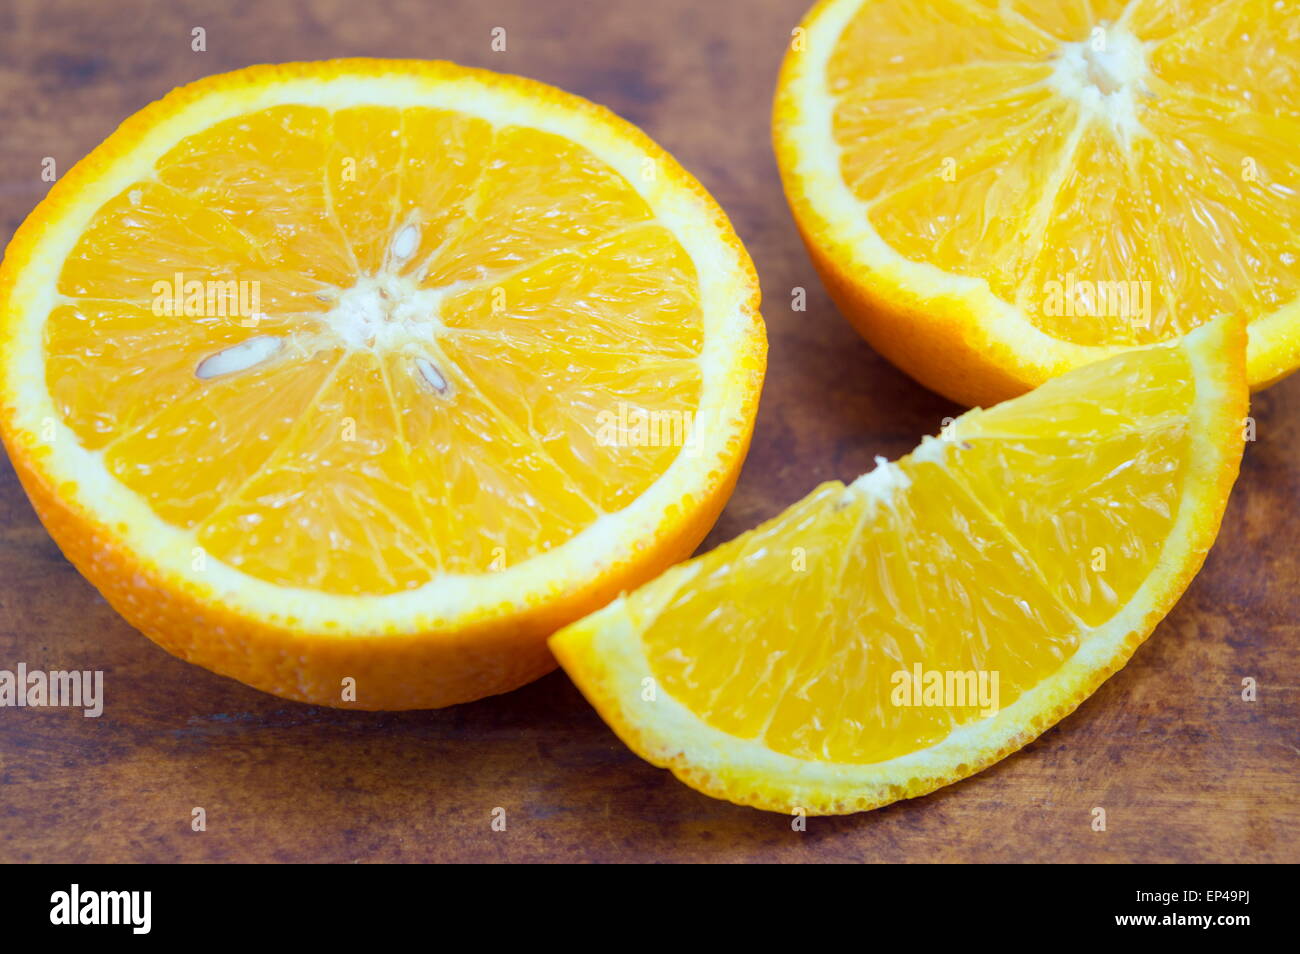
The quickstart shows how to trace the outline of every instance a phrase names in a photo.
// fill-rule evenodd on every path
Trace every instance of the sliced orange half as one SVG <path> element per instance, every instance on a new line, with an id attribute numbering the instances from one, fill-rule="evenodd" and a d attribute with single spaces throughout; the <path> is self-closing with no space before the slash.
<path id="1" fill-rule="evenodd" d="M 666 152 L 608 111 L 539 83 L 437 62 L 350 60 L 244 69 L 182 88 L 132 118 L 53 188 L 11 241 L 0 276 L 0 431 L 38 514 L 68 557 L 131 623 L 175 654 L 273 693 L 317 703 L 375 708 L 436 707 L 513 689 L 554 667 L 544 642 L 549 633 L 691 553 L 727 499 L 746 451 L 764 369 L 765 345 L 754 269 L 720 208 Z"/>
<path id="2" fill-rule="evenodd" d="M 825 0 L 814 7 L 791 38 L 774 107 L 774 142 L 787 196 L 812 257 L 838 307 L 876 349 L 925 385 L 965 404 L 986 406 L 1122 349 L 1170 339 L 1219 315 L 1242 315 L 1249 323 L 1248 380 L 1257 389 L 1300 367 L 1300 96 L 1300 20 L 1294 3 L 1269 0 Z"/>
<path id="3" fill-rule="evenodd" d="M 1242 452 L 1247 401 L 1243 327 L 1223 321 L 1202 326 L 1175 345 L 1153 345 L 1077 369 L 1016 400 L 967 414 L 898 463 L 886 463 L 850 484 L 828 483 L 762 527 L 681 566 L 552 637 L 551 645 L 564 668 L 618 735 L 639 754 L 707 794 L 763 809 L 818 814 L 858 812 L 926 792 L 974 773 L 1023 746 L 1066 715 L 1125 663 L 1187 587 L 1215 538 Z"/>

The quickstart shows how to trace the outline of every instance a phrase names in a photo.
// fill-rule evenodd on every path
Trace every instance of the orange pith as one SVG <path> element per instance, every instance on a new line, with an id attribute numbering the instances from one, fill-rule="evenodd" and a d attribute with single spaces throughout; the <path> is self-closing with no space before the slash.
<path id="1" fill-rule="evenodd" d="M 718 207 L 663 150 L 604 110 L 538 83 L 440 63 L 358 60 L 255 68 L 202 81 L 143 111 L 59 183 L 11 243 L 0 278 L 0 342 L 8 345 L 0 379 L 0 425 L 20 478 L 63 550 L 132 622 L 175 653 L 277 693 L 338 705 L 340 679 L 364 684 L 354 703 L 369 708 L 445 705 L 512 688 L 551 665 L 541 640 L 553 629 L 689 552 L 718 514 L 746 452 L 765 355 L 753 269 Z"/>
<path id="2" fill-rule="evenodd" d="M 777 100 L 774 133 L 783 176 L 799 226 L 841 309 L 878 349 L 926 384 L 964 403 L 992 403 L 1120 348 L 1167 340 L 1221 314 L 1241 314 L 1251 323 L 1250 381 L 1262 387 L 1300 365 L 1300 165 L 1291 146 L 1300 135 L 1300 21 L 1291 5 L 1270 0 L 1120 0 L 999 4 L 982 0 L 824 0 L 805 17 L 806 45 L 788 52 Z"/>

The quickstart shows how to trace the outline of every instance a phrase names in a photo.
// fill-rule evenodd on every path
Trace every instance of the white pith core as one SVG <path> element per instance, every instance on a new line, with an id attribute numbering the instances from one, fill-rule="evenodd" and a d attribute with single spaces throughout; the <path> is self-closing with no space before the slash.
<path id="1" fill-rule="evenodd" d="M 1059 94 L 1080 103 L 1084 120 L 1095 119 L 1107 124 L 1123 142 L 1127 142 L 1142 131 L 1137 112 L 1137 96 L 1153 96 L 1146 84 L 1148 71 L 1143 43 L 1122 25 L 1103 25 L 1095 28 L 1087 40 L 1063 44 L 1048 84 Z"/>
<path id="2" fill-rule="evenodd" d="M 321 344 L 333 339 L 349 350 L 397 351 L 415 350 L 432 341 L 436 331 L 444 327 L 439 311 L 447 290 L 421 287 L 415 275 L 400 275 L 394 268 L 412 257 L 420 242 L 419 226 L 413 223 L 402 226 L 394 236 L 388 252 L 388 264 L 375 275 L 360 275 L 353 285 L 336 293 L 323 293 L 320 299 L 334 303 L 319 319 L 325 334 L 303 332 L 291 337 L 292 353 L 309 356 Z M 205 357 L 194 370 L 197 377 L 205 380 L 254 369 L 285 351 L 285 339 L 263 334 Z M 443 395 L 449 391 L 448 380 L 430 357 L 418 356 L 410 366 L 426 388 Z"/>
<path id="3" fill-rule="evenodd" d="M 376 276 L 363 276 L 351 287 L 341 292 L 332 309 L 323 317 L 324 324 L 350 349 L 392 350 L 405 344 L 430 340 L 435 329 L 442 327 L 438 315 L 442 294 L 441 290 L 420 288 L 412 278 L 382 273 Z"/>

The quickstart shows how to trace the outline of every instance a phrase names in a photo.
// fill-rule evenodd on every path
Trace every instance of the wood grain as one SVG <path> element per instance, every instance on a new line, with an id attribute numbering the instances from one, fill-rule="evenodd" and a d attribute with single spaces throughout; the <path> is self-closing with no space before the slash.
<path id="1" fill-rule="evenodd" d="M 810 820 L 807 832 L 792 832 L 789 819 L 709 800 L 635 757 L 618 742 L 560 672 L 511 695 L 442 711 L 390 714 L 333 711 L 285 702 L 178 661 L 129 628 L 67 564 L 35 518 L 7 462 L 0 463 L 0 667 L 105 669 L 107 710 L 96 720 L 72 710 L 0 709 L 0 861 L 1300 861 L 1300 653 L 1300 561 L 1296 554 L 1296 511 L 1300 496 L 1300 381 L 1299 376 L 1256 398 L 1257 428 L 1220 540 L 1191 590 L 1133 661 L 1063 724 L 994 769 L 928 797 L 857 817 Z M 645 129 L 696 174 L 729 213 L 759 267 L 771 344 L 770 368 L 750 460 L 707 548 L 777 513 L 823 479 L 855 477 L 877 454 L 896 458 L 958 409 L 899 374 L 859 340 L 826 299 L 792 227 L 769 146 L 769 106 L 780 56 L 806 0 L 755 0 L 358 2 L 108 3 L 19 0 L 0 7 L 0 228 L 7 237 L 42 196 L 41 159 L 53 155 L 64 171 L 131 113 L 179 83 L 257 62 L 363 55 L 442 58 L 533 76 L 604 103 Z M 490 51 L 490 30 L 507 28 L 507 53 Z M 207 29 L 207 53 L 190 51 L 190 30 Z M 194 806 L 207 809 L 208 831 L 189 830 Z M 1107 808 L 1108 831 L 1090 830 L 1093 807 Z M 1239 698 L 1244 677 L 1258 680 L 1258 702 Z M 796 287 L 807 288 L 807 312 L 789 308 Z M 507 809 L 507 831 L 489 828 L 495 807 Z"/>

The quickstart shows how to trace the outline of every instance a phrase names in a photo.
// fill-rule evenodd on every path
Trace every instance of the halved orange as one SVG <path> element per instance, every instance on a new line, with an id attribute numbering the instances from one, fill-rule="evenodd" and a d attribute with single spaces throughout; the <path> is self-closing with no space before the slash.
<path id="1" fill-rule="evenodd" d="M 369 708 L 437 707 L 511 689 L 553 668 L 546 635 L 691 553 L 728 497 L 748 445 L 764 367 L 765 345 L 754 269 L 723 213 L 692 177 L 642 133 L 602 108 L 539 83 L 438 62 L 347 60 L 243 69 L 186 86 L 132 117 L 53 188 L 13 238 L 0 273 L 0 433 L 40 517 L 69 558 L 128 620 L 174 654 L 268 691 L 304 701 Z"/>
<path id="2" fill-rule="evenodd" d="M 1028 743 L 1071 711 L 1124 663 L 1175 603 L 1201 565 L 1217 533 L 1242 452 L 1247 404 L 1244 329 L 1226 320 L 1202 326 L 1174 344 L 1147 346 L 1070 372 L 1021 398 L 967 414 L 897 463 L 884 462 L 851 484 L 827 483 L 772 521 L 666 574 L 551 637 L 551 646 L 567 672 L 618 735 L 638 754 L 709 795 L 769 810 L 818 814 L 855 812 L 925 793 L 978 771 Z"/>
<path id="3" fill-rule="evenodd" d="M 966 405 L 989 405 L 1122 349 L 1170 339 L 1218 315 L 1242 315 L 1249 323 L 1248 369 L 1251 387 L 1260 388 L 1300 367 L 1300 93 L 1300 18 L 1293 3 L 1255 0 L 822 0 L 797 28 L 782 69 L 774 112 L 774 142 L 787 196 L 812 257 L 838 307 L 876 349 L 925 385 Z"/>

